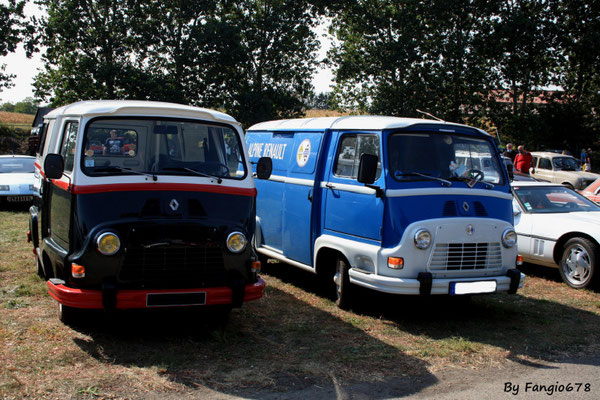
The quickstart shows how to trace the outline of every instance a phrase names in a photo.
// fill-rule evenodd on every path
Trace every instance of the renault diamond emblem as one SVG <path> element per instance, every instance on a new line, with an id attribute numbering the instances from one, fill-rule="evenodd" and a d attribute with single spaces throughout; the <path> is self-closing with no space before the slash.
<path id="1" fill-rule="evenodd" d="M 469 234 L 469 236 L 473 235 L 474 231 L 475 230 L 473 225 L 467 225 L 466 228 L 466 232 L 468 236 Z"/>
<path id="2" fill-rule="evenodd" d="M 172 199 L 169 204 L 170 208 L 174 211 L 178 210 L 179 204 L 176 199 Z"/>
<path id="3" fill-rule="evenodd" d="M 469 204 L 465 201 L 464 203 L 463 201 L 462 207 L 465 212 L 468 212 L 470 207 L 469 208 Z"/>

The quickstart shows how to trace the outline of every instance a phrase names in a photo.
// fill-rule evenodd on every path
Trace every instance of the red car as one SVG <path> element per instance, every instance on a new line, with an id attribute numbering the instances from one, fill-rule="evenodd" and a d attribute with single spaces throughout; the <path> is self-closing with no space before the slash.
<path id="1" fill-rule="evenodd" d="M 592 183 L 588 186 L 580 191 L 578 192 L 582 195 L 595 202 L 600 204 L 600 178 L 598 178 Z"/>

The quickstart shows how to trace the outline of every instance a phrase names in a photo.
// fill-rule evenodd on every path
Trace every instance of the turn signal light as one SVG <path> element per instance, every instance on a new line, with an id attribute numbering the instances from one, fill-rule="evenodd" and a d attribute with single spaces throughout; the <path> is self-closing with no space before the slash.
<path id="1" fill-rule="evenodd" d="M 84 266 L 73 263 L 72 266 L 72 276 L 75 278 L 81 278 L 85 277 L 85 268 Z"/>
<path id="2" fill-rule="evenodd" d="M 388 257 L 388 267 L 394 269 L 402 269 L 404 265 L 404 261 L 403 258 L 399 257 Z"/>
<path id="3" fill-rule="evenodd" d="M 519 266 L 523 265 L 523 256 L 519 255 L 516 258 L 516 265 Z"/>
<path id="4" fill-rule="evenodd" d="M 257 273 L 261 271 L 261 262 L 259 261 L 254 261 L 253 263 L 252 261 L 252 266 L 251 268 L 252 272 Z"/>

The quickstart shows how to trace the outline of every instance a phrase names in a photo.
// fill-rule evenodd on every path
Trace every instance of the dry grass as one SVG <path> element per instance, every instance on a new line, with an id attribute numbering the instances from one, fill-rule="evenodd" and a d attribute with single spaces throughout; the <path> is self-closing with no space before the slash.
<path id="1" fill-rule="evenodd" d="M 30 127 L 34 119 L 33 115 L 0 111 L 0 124 L 9 125 L 27 125 Z"/>
<path id="2" fill-rule="evenodd" d="M 365 291 L 352 312 L 339 310 L 324 294 L 312 275 L 282 264 L 269 264 L 264 276 L 268 285 L 265 298 L 233 311 L 226 327 L 206 313 L 190 312 L 132 312 L 120 314 L 108 321 L 102 313 L 85 313 L 79 326 L 71 327 L 61 324 L 56 317 L 56 304 L 45 292 L 45 283 L 36 277 L 30 247 L 24 240 L 27 227 L 26 212 L 0 212 L 0 358 L 0 398 L 123 398 L 134 399 L 187 396 L 210 393 L 219 398 L 229 395 L 256 397 L 265 392 L 285 392 L 327 383 L 380 382 L 403 376 L 426 377 L 445 367 L 481 368 L 501 365 L 507 359 L 554 359 L 563 355 L 597 350 L 599 340 L 600 294 L 592 291 L 575 291 L 566 287 L 553 272 L 528 266 L 527 272 L 531 274 L 519 296 L 499 295 L 475 297 L 469 302 L 452 299 L 401 298 Z"/>

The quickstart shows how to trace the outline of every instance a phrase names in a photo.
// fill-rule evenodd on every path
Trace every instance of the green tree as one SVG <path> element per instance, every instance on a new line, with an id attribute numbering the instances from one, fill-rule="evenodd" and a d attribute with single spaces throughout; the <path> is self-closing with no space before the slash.
<path id="1" fill-rule="evenodd" d="M 36 78 L 34 84 L 36 96 L 55 105 L 61 105 L 83 99 L 102 99 L 145 98 L 142 94 L 137 92 L 140 81 L 147 82 L 135 54 L 138 47 L 131 32 L 137 3 L 126 0 L 72 0 L 68 1 L 54 0 L 40 0 L 39 4 L 47 10 L 47 17 L 42 20 L 41 44 L 48 49 L 43 55 L 44 69 Z"/>
<path id="2" fill-rule="evenodd" d="M 0 4 L 0 56 L 5 56 L 15 51 L 18 45 L 32 35 L 33 31 L 33 27 L 26 19 L 24 15 L 24 7 L 27 2 L 26 0 L 16 1 L 18 0 L 7 0 L 5 4 Z M 5 88 L 12 87 L 12 79 L 16 76 L 4 73 L 6 65 L 0 63 L 0 92 Z M 28 42 L 26 46 L 27 55 L 30 56 L 34 46 L 32 42 Z"/>
<path id="3" fill-rule="evenodd" d="M 224 109 L 247 125 L 261 120 L 300 115 L 312 91 L 311 78 L 315 63 L 314 52 L 318 44 L 311 28 L 316 22 L 311 4 L 307 1 L 273 0 L 210 1 L 206 0 L 166 0 L 159 2 L 137 2 L 130 0 L 40 0 L 48 10 L 41 41 L 48 49 L 44 57 L 46 68 L 36 79 L 36 95 L 57 105 L 83 99 L 131 98 L 168 101 Z"/>
<path id="4" fill-rule="evenodd" d="M 481 105 L 489 86 L 489 61 L 481 56 L 486 44 L 482 41 L 483 35 L 488 29 L 493 4 L 486 1 L 431 0 L 427 1 L 407 0 L 384 1 L 380 0 L 367 0 L 333 8 L 333 32 L 339 41 L 329 53 L 329 59 L 335 70 L 337 100 L 346 99 L 341 104 L 375 113 L 409 116 L 419 116 L 416 109 L 422 109 L 445 119 L 462 120 L 482 111 Z"/>

